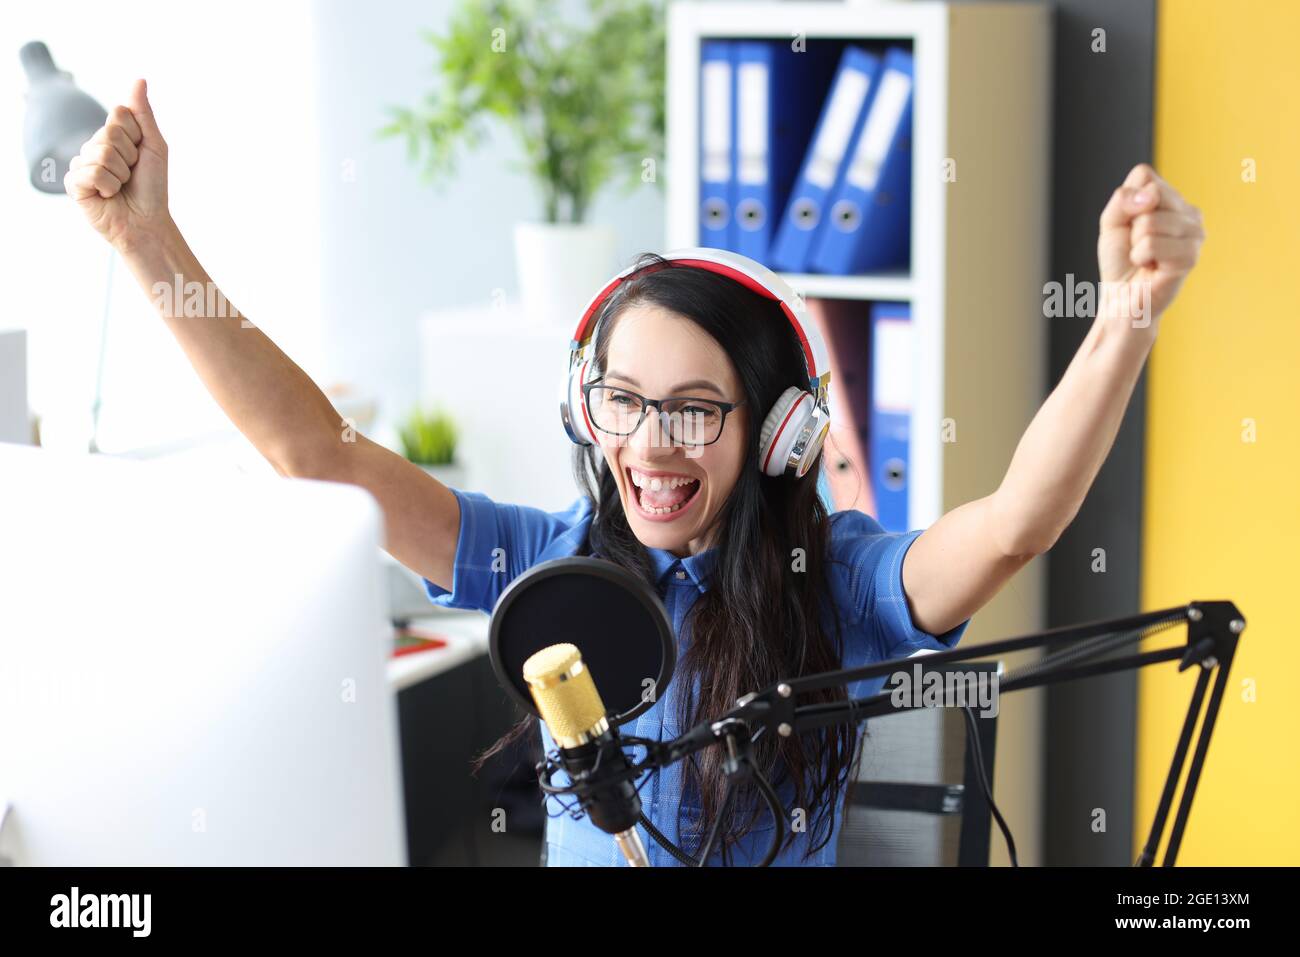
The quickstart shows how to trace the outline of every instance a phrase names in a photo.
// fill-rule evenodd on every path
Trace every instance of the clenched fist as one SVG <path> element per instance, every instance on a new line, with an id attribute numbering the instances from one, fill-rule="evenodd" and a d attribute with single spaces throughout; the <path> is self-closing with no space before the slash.
<path id="1" fill-rule="evenodd" d="M 1122 186 L 1116 189 L 1101 215 L 1098 248 L 1100 275 L 1103 286 L 1116 301 L 1124 302 L 1127 315 L 1136 316 L 1140 309 L 1148 319 L 1159 316 L 1169 305 L 1197 260 L 1205 234 L 1200 210 L 1188 202 L 1148 164 L 1139 164 L 1130 171 Z"/>
<path id="2" fill-rule="evenodd" d="M 77 203 L 92 226 L 117 249 L 124 249 L 170 224 L 167 196 L 167 147 L 157 127 L 147 97 L 146 83 L 142 79 L 135 82 L 127 102 L 112 109 L 105 124 L 83 146 L 79 155 L 73 158 L 64 181 L 65 190 Z"/>

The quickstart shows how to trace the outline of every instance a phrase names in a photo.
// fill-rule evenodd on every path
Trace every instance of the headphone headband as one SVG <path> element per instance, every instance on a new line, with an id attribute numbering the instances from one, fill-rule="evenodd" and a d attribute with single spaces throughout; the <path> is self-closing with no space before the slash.
<path id="1" fill-rule="evenodd" d="M 701 268 L 732 279 L 750 290 L 779 303 L 784 314 L 793 327 L 801 346 L 808 375 L 809 390 L 824 406 L 829 382 L 829 356 L 817 326 L 808 316 L 804 301 L 784 279 L 754 260 L 731 251 L 705 247 L 689 247 L 662 253 L 664 261 L 640 267 L 634 265 L 620 272 L 595 295 L 584 310 L 570 344 L 571 367 L 582 359 L 587 349 L 594 341 L 600 313 L 608 299 L 621 284 L 635 275 L 645 274 L 675 265 Z"/>

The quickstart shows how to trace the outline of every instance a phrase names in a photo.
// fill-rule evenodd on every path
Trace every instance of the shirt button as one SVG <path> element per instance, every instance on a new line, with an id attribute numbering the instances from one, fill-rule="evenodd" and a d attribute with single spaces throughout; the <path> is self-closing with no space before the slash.
<path id="1" fill-rule="evenodd" d="M 677 579 L 683 580 L 687 577 L 685 570 L 678 570 L 675 574 Z"/>

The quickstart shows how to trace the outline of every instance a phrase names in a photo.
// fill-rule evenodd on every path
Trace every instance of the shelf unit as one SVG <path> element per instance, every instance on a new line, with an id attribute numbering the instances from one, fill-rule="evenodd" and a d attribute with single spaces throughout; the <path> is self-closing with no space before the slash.
<path id="1" fill-rule="evenodd" d="M 911 274 L 878 274 L 855 276 L 844 276 L 817 274 L 803 274 L 783 273 L 784 278 L 806 298 L 812 297 L 830 299 L 910 301 L 915 297 L 913 280 Z"/>
<path id="2" fill-rule="evenodd" d="M 910 302 L 916 331 L 914 411 L 910 469 L 909 526 L 926 527 L 977 489 L 987 495 L 1002 477 L 977 466 L 959 473 L 948 460 L 965 439 L 963 425 L 973 425 L 977 441 L 987 444 L 988 460 L 1004 468 L 1041 395 L 1044 331 L 1041 322 L 1041 286 L 1047 273 L 1046 238 L 1050 24 L 1049 11 L 1034 5 L 909 2 L 858 3 L 678 2 L 669 5 L 667 248 L 698 245 L 698 158 L 699 51 L 701 39 L 715 37 L 790 38 L 912 42 L 915 67 L 911 273 L 853 276 L 785 275 L 805 298 Z M 943 442 L 943 420 L 955 419 L 957 443 Z M 955 160 L 956 182 L 944 182 L 944 161 Z"/>
<path id="3" fill-rule="evenodd" d="M 1052 27 L 1051 12 L 1045 5 L 1008 3 L 876 2 L 677 2 L 669 5 L 667 132 L 667 248 L 698 245 L 699 49 L 704 38 L 829 39 L 842 42 L 910 42 L 914 59 L 912 238 L 909 274 L 851 276 L 786 275 L 797 291 L 838 315 L 866 319 L 871 300 L 909 302 L 915 329 L 913 413 L 909 469 L 909 528 L 926 528 L 954 507 L 992 493 L 1002 480 L 1019 440 L 1044 397 L 1047 333 L 1042 304 L 1043 284 L 1047 279 Z M 1008 697 L 1003 709 L 1014 720 L 1000 723 L 996 788 L 1004 811 L 1014 820 L 1023 863 L 1034 863 L 1039 855 L 1038 823 L 1041 815 L 1042 701 L 1032 694 Z M 979 613 L 963 641 L 972 642 L 1036 631 L 1042 623 L 1042 561 L 1033 561 Z M 840 367 L 866 374 L 869 356 L 836 355 Z M 994 836 L 994 860 L 1004 860 L 1000 837 Z"/>

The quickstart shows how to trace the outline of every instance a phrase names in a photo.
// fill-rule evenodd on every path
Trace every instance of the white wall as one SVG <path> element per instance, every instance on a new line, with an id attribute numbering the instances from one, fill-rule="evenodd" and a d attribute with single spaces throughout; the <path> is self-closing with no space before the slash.
<path id="1" fill-rule="evenodd" d="M 572 444 L 562 426 L 559 409 L 568 343 L 574 330 L 541 323 L 518 306 L 497 309 L 472 308 L 459 311 L 442 310 L 421 323 L 422 398 L 430 405 L 453 411 L 462 430 L 457 452 L 464 474 L 460 487 L 483 493 L 494 500 L 557 510 L 568 506 L 581 494 L 572 475 Z M 466 361 L 466 356 L 492 354 L 491 368 L 478 368 Z"/>
<path id="2" fill-rule="evenodd" d="M 303 0 L 265 4 L 236 0 L 216 6 L 142 0 L 107 12 L 102 4 L 73 0 L 55 5 L 9 5 L 0 23 L 0 206 L 4 211 L 0 256 L 8 324 L 29 328 L 31 402 L 44 419 L 46 444 L 85 447 L 110 252 L 65 197 L 40 194 L 29 185 L 20 145 L 26 81 L 16 54 L 25 41 L 41 38 L 50 46 L 56 62 L 107 108 L 122 100 L 137 75 L 149 80 L 151 103 L 170 148 L 172 212 L 200 258 L 231 301 L 310 369 L 319 365 L 318 153 L 311 51 L 310 6 Z M 107 450 L 153 443 L 218 427 L 225 422 L 143 295 L 119 263 L 114 286 L 100 445 Z"/>
<path id="3" fill-rule="evenodd" d="M 412 106 L 432 87 L 435 50 L 420 38 L 423 31 L 441 29 L 455 5 L 449 0 L 428 2 L 320 0 L 316 5 L 318 38 L 317 62 L 322 142 L 320 194 L 323 332 L 331 378 L 355 380 L 379 396 L 382 416 L 401 415 L 419 394 L 419 317 L 431 309 L 491 303 L 494 289 L 516 298 L 513 223 L 541 217 L 540 193 L 517 167 L 523 155 L 512 137 L 498 126 L 479 151 L 463 157 L 451 187 L 428 186 L 407 158 L 403 139 L 377 140 L 374 132 L 388 120 L 388 106 Z M 663 248 L 663 193 L 652 183 L 629 195 L 612 186 L 594 202 L 588 220 L 617 226 L 619 262 L 628 262 L 638 252 Z M 553 365 L 557 380 L 567 358 L 563 352 L 538 358 Z M 492 356 L 467 356 L 489 372 Z"/>
<path id="4" fill-rule="evenodd" d="M 415 0 L 170 3 L 142 0 L 105 17 L 101 4 L 74 0 L 54 6 L 10 6 L 0 23 L 0 183 L 0 268 L 3 272 L 8 324 L 30 329 L 32 408 L 45 416 L 47 442 L 73 447 L 85 446 L 109 253 L 65 198 L 39 194 L 28 184 L 20 145 L 25 81 L 16 52 L 29 39 L 44 39 L 59 63 L 108 108 L 122 99 L 135 76 L 146 76 L 159 124 L 170 145 L 174 217 L 223 291 L 323 386 L 343 381 L 379 399 L 381 418 L 403 414 L 419 395 L 418 318 L 434 308 L 489 302 L 495 289 L 516 296 L 512 224 L 540 215 L 539 194 L 519 166 L 523 153 L 501 127 L 480 151 L 465 157 L 450 188 L 423 183 L 401 140 L 378 140 L 389 106 L 414 104 L 433 81 L 433 52 L 420 33 L 446 24 L 453 0 Z M 157 443 L 226 426 L 223 418 L 125 270 L 117 265 L 100 444 L 107 450 Z M 663 244 L 663 207 L 660 189 L 648 184 L 630 196 L 609 189 L 594 202 L 589 219 L 617 225 L 619 261 Z M 540 359 L 562 370 L 563 354 Z"/>

